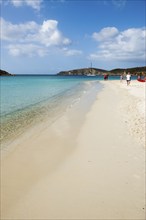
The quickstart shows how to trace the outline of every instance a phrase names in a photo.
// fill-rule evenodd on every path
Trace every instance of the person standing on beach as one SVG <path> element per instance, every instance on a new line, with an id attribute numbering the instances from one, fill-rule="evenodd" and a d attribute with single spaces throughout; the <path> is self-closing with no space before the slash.
<path id="1" fill-rule="evenodd" d="M 107 79 L 107 75 L 105 73 L 104 78 L 105 81 Z"/>
<path id="2" fill-rule="evenodd" d="M 122 82 L 124 77 L 123 78 L 123 74 L 121 74 L 120 77 L 120 82 Z"/>
<path id="3" fill-rule="evenodd" d="M 108 80 L 109 75 L 107 74 L 104 75 L 104 80 Z"/>
<path id="4" fill-rule="evenodd" d="M 130 85 L 131 77 L 130 73 L 128 72 L 126 76 L 127 86 Z"/>

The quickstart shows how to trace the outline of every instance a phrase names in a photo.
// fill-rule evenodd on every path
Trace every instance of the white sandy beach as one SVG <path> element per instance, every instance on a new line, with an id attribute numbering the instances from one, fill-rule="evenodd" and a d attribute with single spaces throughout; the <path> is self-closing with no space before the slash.
<path id="1" fill-rule="evenodd" d="M 74 114 L 70 111 L 63 116 L 50 127 L 46 127 L 40 134 L 36 132 L 19 144 L 14 144 L 8 148 L 6 153 L 1 153 L 1 219 L 32 219 L 47 219 L 81 219 L 132 220 L 145 220 L 145 115 L 145 88 L 146 84 L 135 81 L 132 81 L 130 86 L 127 86 L 125 81 L 105 81 L 103 90 L 99 93 L 95 102 L 86 116 L 84 122 L 80 123 L 80 114 Z"/>

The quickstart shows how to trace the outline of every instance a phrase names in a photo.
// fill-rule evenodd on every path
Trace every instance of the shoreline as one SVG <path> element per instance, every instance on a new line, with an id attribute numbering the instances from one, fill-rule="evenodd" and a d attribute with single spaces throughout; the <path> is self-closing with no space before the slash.
<path id="1" fill-rule="evenodd" d="M 2 181 L 1 189 L 2 193 L 2 207 L 2 219 L 104 219 L 145 219 L 145 194 L 145 156 L 144 139 L 140 138 L 145 130 L 145 124 L 141 129 L 141 121 L 145 120 L 144 109 L 144 96 L 145 84 L 140 84 L 133 80 L 128 88 L 125 82 L 115 81 L 102 82 L 104 88 L 97 96 L 96 100 L 82 123 L 80 123 L 80 115 L 66 114 L 50 127 L 43 130 L 38 136 L 34 135 L 26 141 L 15 148 L 2 159 L 1 177 Z"/>
<path id="2" fill-rule="evenodd" d="M 56 121 L 64 114 L 72 108 L 76 108 L 76 106 L 82 102 L 84 106 L 85 104 L 82 100 L 85 100 L 87 95 L 88 103 L 86 105 L 87 110 L 88 109 L 96 97 L 97 90 L 100 90 L 102 86 L 98 82 L 98 87 L 96 83 L 97 83 L 94 79 L 93 81 L 81 82 L 80 86 L 79 83 L 68 90 L 66 90 L 64 94 L 57 95 L 51 98 L 41 101 L 36 104 L 25 107 L 19 110 L 19 109 L 15 111 L 2 116 L 1 121 L 1 135 L 0 139 L 1 143 L 1 149 L 7 149 L 12 142 L 18 142 L 18 140 L 27 138 L 27 136 L 29 137 L 34 131 L 39 133 L 43 129 L 50 126 Z M 89 94 L 91 101 L 89 100 Z M 8 108 L 11 109 L 11 106 Z"/>

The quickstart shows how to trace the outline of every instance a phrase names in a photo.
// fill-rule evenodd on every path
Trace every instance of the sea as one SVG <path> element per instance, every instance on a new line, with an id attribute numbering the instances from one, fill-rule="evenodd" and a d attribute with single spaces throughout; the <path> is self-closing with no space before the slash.
<path id="1" fill-rule="evenodd" d="M 0 76 L 0 93 L 1 91 L 0 99 L 1 109 L 0 107 L 1 138 L 0 136 L 2 145 L 9 143 L 30 128 L 46 121 L 48 126 L 58 119 L 60 116 L 70 109 L 82 103 L 82 108 L 88 110 L 91 105 L 94 101 L 98 93 L 102 90 L 103 86 L 100 82 L 104 78 L 100 76 L 93 77 L 89 76 L 68 76 L 46 75 L 28 75 L 17 75 L 15 76 Z M 119 77 L 110 77 L 109 80 L 119 80 Z"/>

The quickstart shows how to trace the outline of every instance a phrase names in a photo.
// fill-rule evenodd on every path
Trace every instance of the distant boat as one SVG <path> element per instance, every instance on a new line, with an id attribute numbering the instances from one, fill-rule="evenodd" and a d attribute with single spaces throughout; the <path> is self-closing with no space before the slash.
<path id="1" fill-rule="evenodd" d="M 91 61 L 90 73 L 87 74 L 87 76 L 93 76 L 91 77 L 95 76 L 96 76 L 96 75 L 92 73 L 92 63 Z"/>
<path id="2" fill-rule="evenodd" d="M 92 76 L 92 77 L 97 75 L 93 74 L 89 74 L 91 73 L 87 74 L 87 76 Z"/>

